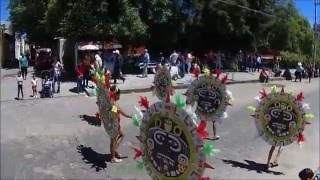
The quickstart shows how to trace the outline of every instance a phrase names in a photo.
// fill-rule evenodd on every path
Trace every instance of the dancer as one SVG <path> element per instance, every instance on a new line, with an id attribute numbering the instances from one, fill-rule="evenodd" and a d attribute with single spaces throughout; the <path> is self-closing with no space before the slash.
<path id="1" fill-rule="evenodd" d="M 303 170 L 299 172 L 299 176 L 300 180 L 320 180 L 320 174 L 316 174 L 316 176 L 313 171 L 309 168 L 307 168 L 303 169 Z"/>
<path id="2" fill-rule="evenodd" d="M 133 117 L 123 112 L 117 102 L 120 98 L 120 89 L 113 85 L 110 89 L 110 91 L 113 95 L 113 100 L 116 105 L 118 110 L 117 111 L 119 126 L 119 131 L 118 135 L 113 138 L 111 138 L 110 150 L 111 154 L 111 163 L 118 163 L 122 162 L 121 156 L 118 151 L 118 149 L 124 137 L 124 136 L 120 123 L 121 118 L 120 117 L 121 115 L 127 118 L 131 118 Z"/>
<path id="3" fill-rule="evenodd" d="M 252 116 L 255 120 L 255 124 L 260 137 L 271 146 L 268 156 L 266 167 L 270 168 L 278 166 L 278 158 L 280 157 L 283 147 L 291 144 L 296 141 L 300 144 L 305 141 L 305 138 L 302 133 L 303 133 L 306 124 L 310 124 L 307 120 L 313 119 L 314 115 L 310 113 L 305 113 L 305 109 L 308 105 L 303 102 L 304 96 L 302 92 L 295 96 L 292 89 L 289 93 L 285 92 L 283 86 L 279 92 L 277 87 L 273 85 L 271 93 L 267 93 L 264 89 L 260 92 L 261 96 L 257 98 L 258 102 L 257 107 L 249 106 L 247 108 L 255 112 Z M 277 146 L 278 150 L 273 162 L 272 157 Z M 285 114 L 286 115 L 297 118 L 285 118 Z M 286 123 L 289 126 L 285 126 Z"/>
<path id="4" fill-rule="evenodd" d="M 34 73 L 33 76 L 31 80 L 32 89 L 33 95 L 33 97 L 37 97 L 37 79 Z"/>
<path id="5" fill-rule="evenodd" d="M 276 147 L 277 146 L 271 146 L 270 150 L 269 151 L 267 163 L 268 168 L 274 167 L 278 166 L 278 159 L 283 149 L 283 147 L 281 146 L 279 147 L 276 155 L 274 159 L 275 160 L 271 162 L 272 156 L 274 151 Z"/>

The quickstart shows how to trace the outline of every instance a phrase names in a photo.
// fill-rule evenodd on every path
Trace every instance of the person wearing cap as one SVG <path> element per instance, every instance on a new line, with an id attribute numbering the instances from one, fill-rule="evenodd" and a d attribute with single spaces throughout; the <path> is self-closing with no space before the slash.
<path id="1" fill-rule="evenodd" d="M 299 176 L 300 180 L 320 180 L 320 174 L 314 175 L 314 173 L 310 168 L 306 168 L 304 169 L 299 172 Z"/>
<path id="2" fill-rule="evenodd" d="M 113 70 L 112 77 L 114 80 L 114 84 L 116 84 L 117 83 L 117 79 L 121 79 L 123 82 L 124 84 L 125 78 L 122 76 L 121 69 L 123 61 L 123 59 L 119 51 L 120 50 L 116 50 L 112 52 L 115 54 L 115 59 L 114 66 Z"/>
<path id="3" fill-rule="evenodd" d="M 304 69 L 301 62 L 299 62 L 296 68 L 295 75 L 295 81 L 296 83 L 297 79 L 299 79 L 301 83 L 302 79 L 302 73 Z"/>
<path id="4" fill-rule="evenodd" d="M 144 78 L 148 76 L 148 64 L 150 61 L 150 56 L 147 49 L 145 49 L 144 52 L 143 60 L 144 66 L 142 76 Z"/>

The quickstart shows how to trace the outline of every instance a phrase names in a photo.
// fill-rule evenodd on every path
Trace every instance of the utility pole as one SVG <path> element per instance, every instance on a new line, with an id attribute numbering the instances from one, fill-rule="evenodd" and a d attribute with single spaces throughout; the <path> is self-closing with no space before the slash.
<path id="1" fill-rule="evenodd" d="M 317 8 L 320 4 L 320 1 L 318 0 L 314 0 L 314 19 L 315 17 L 314 22 L 314 41 L 313 45 L 314 43 L 313 50 L 313 63 L 315 66 L 317 51 L 317 46 L 318 34 L 320 29 L 318 28 L 317 19 Z"/>

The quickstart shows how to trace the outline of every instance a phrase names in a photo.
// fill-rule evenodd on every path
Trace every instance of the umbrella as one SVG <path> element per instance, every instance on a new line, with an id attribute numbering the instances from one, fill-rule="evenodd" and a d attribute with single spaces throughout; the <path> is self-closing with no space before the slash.
<path id="1" fill-rule="evenodd" d="M 98 47 L 94 45 L 85 45 L 80 47 L 79 46 L 78 50 L 99 50 L 99 47 Z"/>

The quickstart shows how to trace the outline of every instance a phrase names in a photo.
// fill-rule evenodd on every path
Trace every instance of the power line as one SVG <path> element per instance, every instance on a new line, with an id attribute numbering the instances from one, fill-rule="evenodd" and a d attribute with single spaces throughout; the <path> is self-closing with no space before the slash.
<path id="1" fill-rule="evenodd" d="M 226 4 L 239 7 L 240 8 L 255 12 L 256 13 L 261 14 L 272 17 L 276 18 L 280 20 L 287 21 L 284 19 L 280 18 L 275 15 L 263 12 L 264 11 L 261 11 L 254 9 L 244 6 L 232 3 L 222 0 L 216 0 L 216 1 Z"/>

